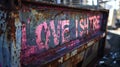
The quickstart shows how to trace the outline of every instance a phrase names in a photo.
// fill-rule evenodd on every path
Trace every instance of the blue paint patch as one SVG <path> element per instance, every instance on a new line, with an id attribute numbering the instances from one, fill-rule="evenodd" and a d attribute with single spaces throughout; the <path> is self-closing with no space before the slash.
<path id="1" fill-rule="evenodd" d="M 8 45 L 6 41 L 7 41 L 5 33 L 6 32 L 6 28 L 7 24 L 6 23 L 7 13 L 3 11 L 0 10 L 0 61 L 1 67 L 7 67 L 5 66 L 11 67 L 9 66 L 10 62 L 10 57 L 9 52 L 10 54 L 8 47 Z"/>
<path id="2" fill-rule="evenodd" d="M 0 67 L 2 67 L 1 64 L 0 62 Z"/>

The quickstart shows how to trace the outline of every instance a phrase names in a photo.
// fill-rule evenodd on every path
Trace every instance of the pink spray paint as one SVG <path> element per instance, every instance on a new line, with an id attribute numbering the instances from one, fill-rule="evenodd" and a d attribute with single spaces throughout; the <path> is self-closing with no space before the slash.
<path id="1" fill-rule="evenodd" d="M 63 20 L 62 22 L 61 20 L 62 26 L 62 43 L 69 41 L 66 39 L 69 39 L 70 36 L 65 37 L 65 35 L 64 37 L 65 33 L 69 32 L 69 27 L 65 28 L 63 28 L 67 25 L 68 27 L 70 23 L 70 20 Z"/>
<path id="2" fill-rule="evenodd" d="M 49 48 L 48 45 L 50 33 L 50 31 L 48 27 L 46 22 L 43 22 L 43 24 L 38 25 L 35 31 L 36 37 L 36 42 L 38 46 L 39 49 L 43 49 L 44 48 L 48 49 Z M 44 27 L 45 29 L 45 31 L 44 31 L 46 34 L 46 39 L 45 44 L 42 42 L 41 35 L 42 32 L 41 32 Z"/>
<path id="3" fill-rule="evenodd" d="M 52 20 L 51 22 L 50 20 L 50 25 L 52 32 L 52 34 L 54 38 L 54 44 L 57 46 L 59 44 L 59 40 L 60 36 L 57 35 L 60 34 L 60 28 L 58 24 L 57 29 L 59 30 L 55 31 L 55 27 L 54 20 Z M 59 33 L 56 33 L 57 32 Z"/>

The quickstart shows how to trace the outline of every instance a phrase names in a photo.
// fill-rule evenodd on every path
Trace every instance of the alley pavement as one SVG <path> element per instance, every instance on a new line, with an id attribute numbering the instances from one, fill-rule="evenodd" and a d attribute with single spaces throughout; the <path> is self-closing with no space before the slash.
<path id="1" fill-rule="evenodd" d="M 106 43 L 106 49 L 110 49 L 110 51 L 107 55 L 106 53 L 105 56 L 101 59 L 100 60 L 96 65 L 96 67 L 120 67 L 120 23 L 116 23 L 116 28 L 108 27 L 107 33 L 108 32 L 106 39 L 107 40 Z"/>

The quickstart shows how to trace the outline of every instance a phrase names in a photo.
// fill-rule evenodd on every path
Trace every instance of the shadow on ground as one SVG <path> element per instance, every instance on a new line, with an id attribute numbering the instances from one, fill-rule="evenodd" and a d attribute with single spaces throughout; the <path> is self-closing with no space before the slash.
<path id="1" fill-rule="evenodd" d="M 116 23 L 116 27 L 115 28 L 111 27 L 108 27 L 108 30 L 110 30 L 108 33 L 106 40 L 107 38 L 107 44 L 106 47 L 107 45 L 106 49 L 109 45 L 110 47 L 110 52 L 107 54 L 101 59 L 100 60 L 96 65 L 96 67 L 120 67 L 120 23 Z M 113 32 L 110 32 L 111 31 Z"/>

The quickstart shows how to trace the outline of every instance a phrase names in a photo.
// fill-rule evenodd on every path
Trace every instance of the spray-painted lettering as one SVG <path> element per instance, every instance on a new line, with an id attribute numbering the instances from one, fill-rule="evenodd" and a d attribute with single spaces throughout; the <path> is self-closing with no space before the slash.
<path id="1" fill-rule="evenodd" d="M 77 17 L 78 18 L 73 18 L 71 19 L 72 14 L 71 16 L 70 14 L 68 15 L 64 13 L 64 14 L 61 15 L 54 18 L 55 19 L 51 19 L 45 20 L 44 18 L 39 20 L 38 18 L 36 22 L 35 19 L 36 19 L 33 14 L 32 17 L 30 17 L 29 13 L 27 17 L 27 13 L 26 16 L 24 19 L 21 19 L 23 23 L 22 26 L 22 50 L 21 54 L 22 56 L 20 57 L 27 57 L 31 55 L 32 54 L 34 54 L 44 52 L 44 50 L 47 50 L 51 48 L 55 48 L 55 47 L 63 44 L 69 42 L 68 46 L 71 47 L 77 45 L 75 44 L 80 42 L 80 40 L 76 40 L 76 42 L 74 39 L 86 37 L 87 38 L 86 34 L 87 35 L 89 36 L 89 37 L 96 33 L 96 32 L 100 31 L 101 23 L 100 21 L 101 15 L 100 13 L 96 14 L 89 14 L 89 13 L 84 16 L 82 17 L 84 18 L 82 18 L 76 14 L 77 15 L 73 15 Z M 23 13 L 21 13 L 21 17 L 23 18 L 24 17 Z M 39 15 L 43 15 L 45 14 L 41 14 Z M 92 34 L 89 33 L 93 32 L 92 33 Z"/>
<path id="2" fill-rule="evenodd" d="M 70 27 L 70 23 L 75 23 L 76 27 L 75 27 L 76 29 L 75 34 L 76 32 L 76 36 L 75 38 L 79 37 L 77 36 L 81 36 L 81 38 L 84 34 L 88 34 L 90 31 L 91 29 L 93 32 L 99 29 L 100 28 L 99 17 L 100 16 L 91 16 L 93 17 L 88 17 L 89 21 L 88 23 L 87 18 L 83 19 L 80 19 L 79 23 L 77 19 L 76 22 L 70 22 L 70 20 L 59 20 L 57 21 L 57 25 L 56 25 L 54 20 L 51 20 L 49 23 L 49 25 L 46 21 L 42 23 L 37 26 L 34 34 L 36 35 L 36 44 L 38 45 L 39 49 L 43 49 L 44 48 L 49 49 L 49 45 L 52 44 L 55 46 L 59 45 L 60 42 L 64 43 L 69 41 L 70 40 L 70 36 L 74 36 L 69 34 L 74 32 L 70 32 L 70 28 L 68 27 Z M 23 38 L 23 42 L 25 39 L 27 38 Z M 23 31 L 25 30 L 24 28 Z M 78 30 L 79 29 L 81 30 Z M 60 37 L 61 36 L 63 37 Z M 50 43 L 51 42 L 53 43 Z"/>

